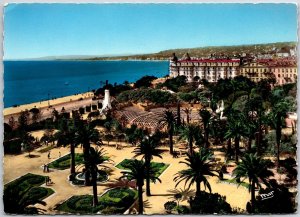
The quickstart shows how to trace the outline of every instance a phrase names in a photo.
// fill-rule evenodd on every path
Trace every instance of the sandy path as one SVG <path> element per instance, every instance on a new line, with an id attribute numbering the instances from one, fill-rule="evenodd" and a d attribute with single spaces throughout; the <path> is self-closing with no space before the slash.
<path id="1" fill-rule="evenodd" d="M 44 101 L 35 103 L 28 104 L 19 106 L 20 107 L 12 107 L 4 109 L 3 113 L 4 115 L 4 123 L 8 123 L 10 117 L 13 117 L 16 122 L 21 111 L 29 110 L 35 107 L 39 109 L 42 117 L 41 119 L 45 119 L 50 117 L 52 116 L 52 112 L 54 108 L 55 108 L 59 113 L 64 106 L 66 112 L 71 112 L 72 110 L 76 110 L 82 107 L 92 104 L 96 104 L 100 101 L 101 102 L 102 100 L 98 100 L 94 101 L 92 99 L 93 95 L 92 91 L 87 93 L 75 95 L 59 98 L 53 100 L 49 100 L 49 102 L 52 107 L 50 109 L 48 106 L 48 101 Z M 82 100 L 78 100 L 81 99 L 82 97 Z"/>
<path id="2" fill-rule="evenodd" d="M 58 157 L 60 151 L 62 156 L 65 154 L 69 153 L 69 148 L 60 148 L 51 149 L 51 160 L 47 158 L 48 153 L 44 153 L 32 152 L 40 157 L 30 159 L 26 157 L 27 153 L 15 156 L 7 155 L 4 156 L 4 183 L 11 181 L 29 172 L 34 174 L 49 175 L 52 180 L 55 184 L 50 187 L 54 189 L 55 194 L 45 199 L 47 206 L 41 208 L 45 208 L 47 212 L 53 214 L 58 212 L 53 210 L 55 205 L 65 200 L 73 195 L 92 194 L 92 187 L 84 187 L 72 186 L 67 180 L 69 173 L 69 169 L 64 170 L 62 171 L 56 170 L 49 173 L 43 173 L 43 169 L 41 167 L 44 163 L 48 163 Z M 165 214 L 164 203 L 173 199 L 169 192 L 175 188 L 175 182 L 173 182 L 174 175 L 180 170 L 185 168 L 185 164 L 178 164 L 185 158 L 172 158 L 167 151 L 163 155 L 163 159 L 155 158 L 154 162 L 164 162 L 170 164 L 170 165 L 159 178 L 162 180 L 162 183 L 151 184 L 151 189 L 153 196 L 147 197 L 144 193 L 145 209 L 145 214 Z M 216 192 L 222 195 L 226 196 L 227 202 L 231 204 L 232 207 L 237 207 L 245 209 L 246 203 L 250 200 L 250 195 L 246 189 L 242 187 L 238 188 L 234 185 L 225 184 L 221 183 L 217 183 L 218 178 L 208 178 L 212 188 L 212 192 Z M 134 148 L 132 147 L 127 147 L 117 151 L 114 146 L 104 146 L 108 156 L 114 161 L 114 166 L 126 158 L 132 158 L 133 156 L 132 152 Z M 109 179 L 112 180 L 116 179 L 121 176 L 121 171 L 113 166 L 113 172 Z M 98 186 L 98 194 L 103 193 L 106 187 L 102 186 Z M 76 152 L 78 153 L 82 152 L 82 148 L 76 148 Z M 43 132 L 37 132 L 32 135 L 40 136 Z M 184 188 L 184 184 L 182 183 L 176 189 Z M 185 204 L 188 202 L 180 202 L 180 204 Z M 193 185 L 191 189 L 196 189 Z"/>

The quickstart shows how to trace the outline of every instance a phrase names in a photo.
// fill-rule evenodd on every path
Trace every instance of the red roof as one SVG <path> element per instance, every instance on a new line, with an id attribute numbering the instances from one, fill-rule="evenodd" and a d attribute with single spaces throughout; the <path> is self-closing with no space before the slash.
<path id="1" fill-rule="evenodd" d="M 240 60 L 238 59 L 194 59 L 190 60 L 179 60 L 178 62 L 182 63 L 183 62 L 189 62 L 193 63 L 200 62 L 212 62 L 216 63 L 220 62 L 221 63 L 226 62 L 224 63 L 231 62 L 240 62 Z"/>
<path id="2" fill-rule="evenodd" d="M 292 67 L 297 66 L 297 62 L 293 59 L 264 59 L 266 60 L 262 59 L 255 60 L 257 61 L 255 62 L 260 63 L 265 64 L 270 67 Z"/>

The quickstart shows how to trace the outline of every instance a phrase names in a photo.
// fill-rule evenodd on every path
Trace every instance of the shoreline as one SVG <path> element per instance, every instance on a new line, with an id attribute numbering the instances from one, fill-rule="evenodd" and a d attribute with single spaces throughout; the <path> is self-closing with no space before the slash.
<path id="1" fill-rule="evenodd" d="M 74 103 L 74 101 L 78 101 L 80 98 L 85 99 L 91 99 L 93 96 L 93 92 L 86 92 L 84 93 L 76 94 L 58 98 L 54 99 L 47 100 L 36 102 L 31 103 L 27 104 L 23 104 L 16 107 L 12 107 L 4 108 L 3 111 L 4 118 L 6 116 L 18 114 L 23 111 L 32 109 L 33 108 L 44 109 L 49 107 L 49 105 L 52 106 L 58 106 L 63 104 L 70 103 L 70 102 Z"/>

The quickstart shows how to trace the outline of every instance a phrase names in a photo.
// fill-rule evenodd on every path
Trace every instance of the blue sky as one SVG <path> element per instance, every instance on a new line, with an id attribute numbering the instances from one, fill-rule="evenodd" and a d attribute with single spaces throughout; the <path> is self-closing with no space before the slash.
<path id="1" fill-rule="evenodd" d="M 149 53 L 176 48 L 188 48 L 219 45 L 232 45 L 292 41 L 297 41 L 297 9 L 295 4 L 9 4 L 4 11 L 4 59 L 18 59 L 49 56 L 74 55 L 115 55 Z"/>

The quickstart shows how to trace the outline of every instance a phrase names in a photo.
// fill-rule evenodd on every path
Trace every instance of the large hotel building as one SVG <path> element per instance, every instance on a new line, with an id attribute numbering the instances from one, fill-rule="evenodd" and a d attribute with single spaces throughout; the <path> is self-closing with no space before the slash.
<path id="1" fill-rule="evenodd" d="M 191 58 L 187 53 L 180 61 L 173 53 L 173 58 L 170 60 L 169 71 L 170 72 L 169 77 L 176 77 L 182 75 L 187 77 L 188 82 L 192 82 L 196 78 L 201 79 L 205 79 L 209 82 L 215 82 L 222 78 L 233 78 L 236 76 L 241 75 L 247 77 L 253 81 L 257 82 L 263 79 L 274 78 L 276 79 L 276 84 L 281 85 L 287 83 L 293 83 L 297 81 L 297 63 L 295 58 L 266 59 L 258 60 L 249 60 L 245 61 L 241 59 L 217 58 L 213 58 L 201 59 Z"/>

